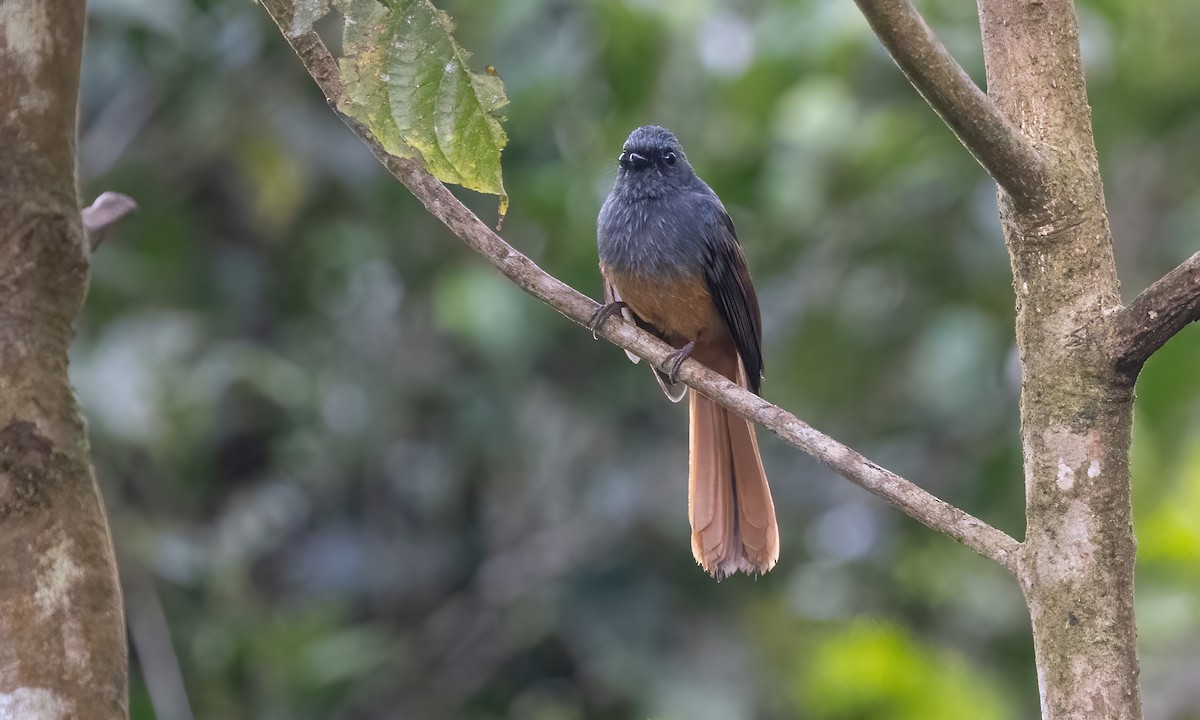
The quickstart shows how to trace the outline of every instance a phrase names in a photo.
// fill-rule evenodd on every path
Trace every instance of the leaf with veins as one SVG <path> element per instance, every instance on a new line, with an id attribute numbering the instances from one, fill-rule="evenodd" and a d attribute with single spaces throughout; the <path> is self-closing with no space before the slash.
<path id="1" fill-rule="evenodd" d="M 491 70 L 483 74 L 469 71 L 469 53 L 454 40 L 452 20 L 426 0 L 334 0 L 334 6 L 345 16 L 344 53 L 339 62 L 345 92 L 338 108 L 370 129 L 388 152 L 401 157 L 421 157 L 430 173 L 442 181 L 499 196 L 501 217 L 506 212 L 508 200 L 503 184 L 500 156 L 507 140 L 498 111 L 508 104 L 501 79 Z M 302 0 L 295 7 L 307 6 L 323 0 Z"/>

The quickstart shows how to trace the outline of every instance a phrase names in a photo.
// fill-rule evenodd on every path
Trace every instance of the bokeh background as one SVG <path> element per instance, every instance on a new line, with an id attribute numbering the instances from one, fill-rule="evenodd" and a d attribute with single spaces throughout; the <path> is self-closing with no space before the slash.
<path id="1" fill-rule="evenodd" d="M 548 720 L 619 718 L 1017 719 L 1038 714 L 1027 614 L 1015 583 L 1001 570 L 893 510 L 764 433 L 759 433 L 783 531 L 782 561 L 767 577 L 713 583 L 691 560 L 686 513 L 686 408 L 665 402 L 647 371 L 516 289 L 430 218 L 336 119 L 260 7 L 245 0 L 93 0 L 85 59 L 79 156 L 85 198 L 118 189 L 142 206 L 99 251 L 72 364 L 122 564 L 131 627 L 134 718 L 436 718 Z M 627 132 L 651 121 L 673 128 L 737 222 L 765 310 L 766 397 L 1016 537 L 1023 535 L 1012 295 L 991 183 L 901 77 L 849 0 L 444 0 L 477 64 L 497 66 L 510 94 L 505 176 L 513 204 L 503 234 L 550 272 L 598 297 L 593 225 Z M 1079 7 L 1094 116 L 1126 299 L 1200 246 L 1200 7 L 1191 0 L 1090 0 Z M 1188 328 L 1151 361 L 1139 381 L 1134 456 L 1139 615 L 1147 717 L 1157 720 L 1200 716 L 1200 333 Z M 954 0 L 924 0 L 920 7 L 978 83 L 983 78 L 975 5 Z M 484 218 L 495 218 L 495 199 L 459 192 Z"/>

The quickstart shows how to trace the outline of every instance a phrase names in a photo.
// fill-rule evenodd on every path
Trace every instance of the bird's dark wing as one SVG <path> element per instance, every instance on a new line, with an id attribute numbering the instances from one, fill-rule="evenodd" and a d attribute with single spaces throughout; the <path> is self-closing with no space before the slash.
<path id="1" fill-rule="evenodd" d="M 761 315 L 758 300 L 752 285 L 744 255 L 737 238 L 733 222 L 722 207 L 708 231 L 705 244 L 708 257 L 705 266 L 705 281 L 714 302 L 729 328 L 746 372 L 750 391 L 759 394 L 763 372 Z"/>

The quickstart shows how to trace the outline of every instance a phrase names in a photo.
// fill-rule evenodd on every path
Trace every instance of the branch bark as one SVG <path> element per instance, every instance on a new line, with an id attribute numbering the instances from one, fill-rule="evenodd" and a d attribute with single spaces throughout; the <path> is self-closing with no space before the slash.
<path id="1" fill-rule="evenodd" d="M 872 29 L 914 87 L 995 181 L 1021 205 L 1033 203 L 1043 195 L 1048 174 L 1046 161 L 1036 148 L 972 80 L 944 46 L 909 0 L 855 0 Z"/>
<path id="2" fill-rule="evenodd" d="M 127 718 L 127 660 L 123 614 L 112 545 L 103 506 L 88 458 L 85 428 L 67 377 L 67 350 L 86 287 L 89 260 L 75 187 L 75 126 L 85 9 L 84 0 L 25 0 L 0 4 L 0 153 L 0 361 L 0 666 L 0 719 Z"/>
<path id="3" fill-rule="evenodd" d="M 1014 573 L 1021 544 L 1003 532 L 936 497 L 916 485 L 874 463 L 852 449 L 823 434 L 790 413 L 749 392 L 692 360 L 685 361 L 679 379 L 745 418 L 763 425 L 797 448 L 927 526 L 951 537 Z M 390 156 L 364 127 L 339 113 L 345 123 L 368 145 L 379 160 L 436 217 L 469 246 L 483 255 L 515 284 L 581 325 L 586 325 L 599 304 L 551 276 L 501 238 L 467 208 L 417 161 Z M 343 91 L 336 62 L 314 31 L 291 35 L 293 6 L 291 0 L 263 0 L 263 4 L 335 110 Z M 609 318 L 598 333 L 612 343 L 665 369 L 673 348 L 655 337 L 616 318 Z"/>
<path id="4" fill-rule="evenodd" d="M 1114 361 L 1118 371 L 1132 380 L 1136 378 L 1146 360 L 1172 337 L 1189 324 L 1200 320 L 1200 252 L 1186 260 L 1144 291 L 1120 312 L 1112 316 Z"/>

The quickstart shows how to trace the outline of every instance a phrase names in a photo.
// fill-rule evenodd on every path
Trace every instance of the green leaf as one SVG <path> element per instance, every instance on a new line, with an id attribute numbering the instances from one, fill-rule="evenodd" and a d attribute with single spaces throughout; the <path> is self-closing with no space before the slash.
<path id="1" fill-rule="evenodd" d="M 335 4 L 345 17 L 344 54 L 339 63 L 346 92 L 338 109 L 369 127 L 387 151 L 402 157 L 420 156 L 431 173 L 441 180 L 499 196 L 501 217 L 506 212 L 508 199 L 503 187 L 500 154 L 507 141 L 498 111 L 508 103 L 500 77 L 490 68 L 482 74 L 469 71 L 469 53 L 454 41 L 452 20 L 426 0 L 336 0 Z"/>

